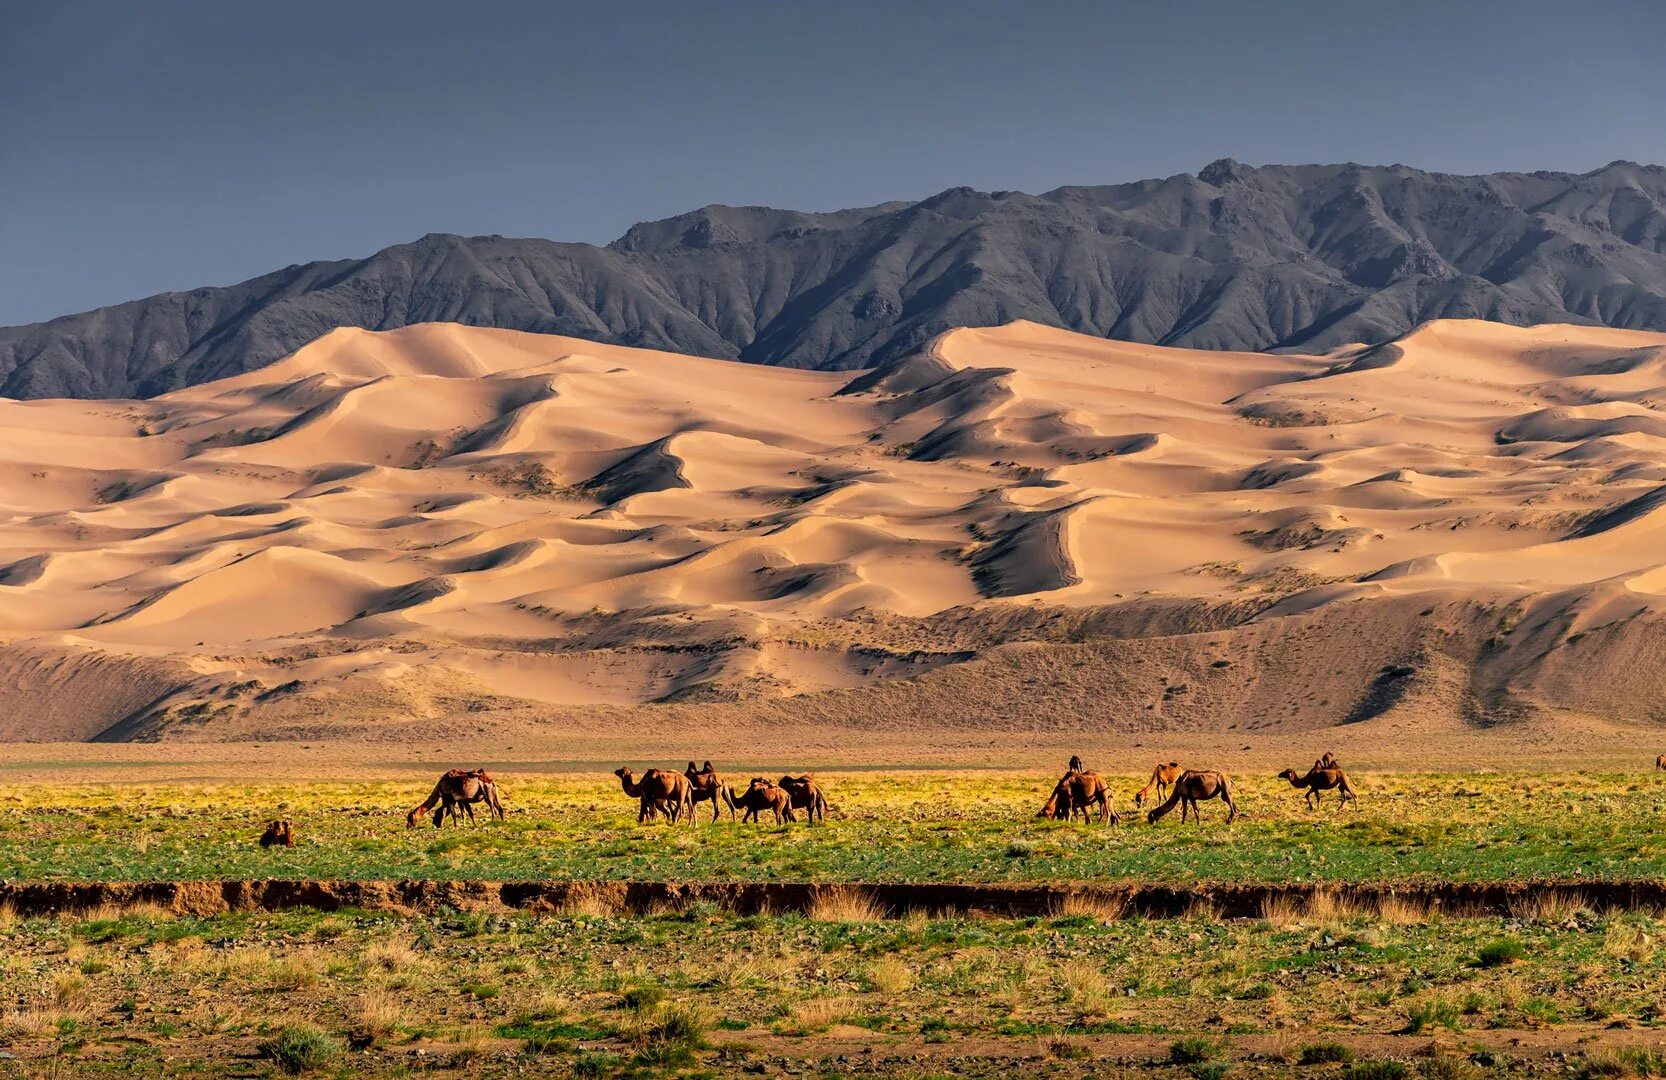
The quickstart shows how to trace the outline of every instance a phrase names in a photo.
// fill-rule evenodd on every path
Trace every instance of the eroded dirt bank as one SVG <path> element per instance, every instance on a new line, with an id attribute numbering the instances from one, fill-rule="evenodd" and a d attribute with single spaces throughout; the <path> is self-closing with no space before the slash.
<path id="1" fill-rule="evenodd" d="M 804 883 L 519 881 L 515 882 L 411 880 L 324 881 L 268 880 L 110 883 L 0 883 L 0 902 L 22 917 L 151 906 L 186 916 L 308 907 L 328 911 L 350 908 L 374 911 L 568 912 L 643 914 L 706 902 L 740 914 L 812 912 L 825 903 L 859 896 L 890 916 L 914 910 L 1019 917 L 1086 911 L 1156 918 L 1180 917 L 1202 910 L 1224 918 L 1257 918 L 1278 905 L 1307 905 L 1316 899 L 1368 910 L 1399 901 L 1455 916 L 1511 915 L 1545 901 L 1584 905 L 1599 910 L 1666 909 L 1666 881 L 1551 881 L 1237 885 L 864 883 L 832 885 Z"/>

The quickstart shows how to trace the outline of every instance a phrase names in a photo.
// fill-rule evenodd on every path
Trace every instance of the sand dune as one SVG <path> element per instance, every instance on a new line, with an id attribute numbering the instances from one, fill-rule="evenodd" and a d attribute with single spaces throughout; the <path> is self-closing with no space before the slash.
<path id="1" fill-rule="evenodd" d="M 885 702 L 913 699 L 898 724 L 938 715 L 1009 662 L 1005 650 L 1028 641 L 1097 691 L 1116 715 L 1076 718 L 1109 725 L 1418 722 L 1474 723 L 1546 709 L 1615 708 L 1585 656 L 1579 680 L 1548 680 L 1593 639 L 1631 634 L 1617 655 L 1637 656 L 1666 605 L 1666 335 L 1564 326 L 1521 328 L 1463 321 L 1430 323 L 1391 343 L 1306 356 L 1197 352 L 1105 341 L 1025 323 L 948 332 L 922 352 L 856 375 L 753 367 L 545 336 L 434 323 L 385 333 L 338 330 L 265 369 L 141 402 L 0 402 L 0 634 L 17 670 L 47 670 L 85 705 L 57 701 L 38 731 L 25 711 L 0 721 L 0 737 L 258 737 L 275 731 L 337 734 L 479 714 L 537 725 L 600 707 L 617 720 L 680 707 L 715 723 L 790 707 L 823 723 L 884 723 Z M 1311 631 L 1313 656 L 1340 658 L 1288 703 L 1222 650 L 1231 641 L 1277 649 Z M 1129 679 L 1161 658 L 1166 674 L 1144 691 Z M 146 692 L 89 690 L 99 679 L 138 680 Z M 1141 658 L 1091 649 L 1093 641 L 1123 642 Z M 1373 611 L 1386 629 L 1361 646 Z M 1378 669 L 1416 672 L 1381 685 Z"/>

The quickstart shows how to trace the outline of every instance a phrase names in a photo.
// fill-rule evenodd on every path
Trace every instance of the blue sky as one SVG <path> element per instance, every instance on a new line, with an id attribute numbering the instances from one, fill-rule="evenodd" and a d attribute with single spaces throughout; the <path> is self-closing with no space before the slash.
<path id="1" fill-rule="evenodd" d="M 168 290 L 235 281 L 297 261 L 356 256 L 436 230 L 608 242 L 633 223 L 715 202 L 825 209 L 924 196 L 953 185 L 1033 191 L 1194 171 L 1222 155 L 1257 164 L 1354 160 L 1463 172 L 1595 168 L 1617 157 L 1666 164 L 1666 97 L 1659 62 L 1666 7 L 1655 0 L 1477 3 L 1170 0 L 1164 3 L 790 2 L 572 4 L 502 0 L 252 4 L 175 0 L 154 3 L 0 0 L 0 325 L 32 321 Z"/>

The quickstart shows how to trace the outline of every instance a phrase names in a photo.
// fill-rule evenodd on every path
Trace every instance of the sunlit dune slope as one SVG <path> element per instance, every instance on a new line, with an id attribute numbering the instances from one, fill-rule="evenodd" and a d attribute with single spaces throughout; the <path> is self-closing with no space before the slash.
<path id="1" fill-rule="evenodd" d="M 1143 726 L 1488 723 L 1557 710 L 1627 713 L 1626 699 L 1650 694 L 1666 587 L 1666 335 L 1562 326 L 1527 328 L 1454 320 L 1426 325 L 1390 344 L 1314 356 L 1198 352 L 1104 341 L 1025 323 L 949 332 L 920 353 L 855 376 L 743 365 L 515 332 L 432 324 L 384 333 L 337 330 L 269 368 L 146 401 L 0 403 L 0 625 L 12 687 L 0 738 L 236 738 L 399 731 L 464 715 L 477 724 L 648 723 L 655 709 L 739 724 L 781 713 L 819 724 L 966 722 Z M 1001 680 L 1014 648 L 1069 669 L 1046 689 Z M 1299 651 L 1324 660 L 1271 680 Z M 1091 707 L 1054 693 L 1075 684 Z"/>

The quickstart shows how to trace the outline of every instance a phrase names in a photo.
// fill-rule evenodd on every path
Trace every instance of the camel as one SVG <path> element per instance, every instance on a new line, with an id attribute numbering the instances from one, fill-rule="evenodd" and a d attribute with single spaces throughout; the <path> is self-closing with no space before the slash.
<path id="1" fill-rule="evenodd" d="M 268 824 L 259 841 L 261 848 L 269 848 L 275 846 L 293 847 L 294 843 L 292 826 L 288 820 L 274 820 Z"/>
<path id="2" fill-rule="evenodd" d="M 807 820 L 813 822 L 818 819 L 825 821 L 827 802 L 812 774 L 807 773 L 797 777 L 785 775 L 780 778 L 777 786 L 787 791 L 793 810 L 802 809 L 807 811 Z"/>
<path id="3" fill-rule="evenodd" d="M 629 767 L 621 767 L 614 772 L 620 779 L 625 794 L 639 799 L 639 824 L 651 820 L 656 813 L 664 813 L 669 823 L 678 822 L 686 809 L 692 823 L 692 786 L 686 776 L 670 771 L 653 768 L 646 770 L 639 783 Z"/>
<path id="4" fill-rule="evenodd" d="M 745 811 L 740 821 L 757 821 L 761 811 L 772 811 L 777 824 L 796 821 L 791 797 L 786 790 L 771 783 L 763 777 L 754 777 L 738 803 Z"/>
<path id="5" fill-rule="evenodd" d="M 1215 770 L 1185 770 L 1174 780 L 1168 800 L 1148 813 L 1148 821 L 1153 824 L 1173 809 L 1177 804 L 1181 805 L 1183 823 L 1189 808 L 1195 821 L 1201 823 L 1197 802 L 1218 797 L 1229 807 L 1228 825 L 1236 819 L 1237 811 L 1233 798 L 1231 781 L 1225 774 Z"/>
<path id="6" fill-rule="evenodd" d="M 1163 800 L 1167 790 L 1183 771 L 1178 762 L 1156 763 L 1148 783 L 1135 794 L 1134 801 L 1136 808 L 1142 808 L 1146 800 L 1154 792 L 1158 800 Z"/>
<path id="7" fill-rule="evenodd" d="M 1657 771 L 1662 770 L 1666 770 L 1666 754 L 1662 754 L 1657 756 L 1655 767 Z"/>
<path id="8" fill-rule="evenodd" d="M 485 769 L 464 770 L 452 769 L 442 775 L 426 800 L 407 813 L 408 828 L 417 828 L 417 820 L 431 812 L 433 827 L 440 828 L 444 816 L 449 816 L 456 822 L 460 822 L 459 806 L 466 813 L 471 824 L 475 823 L 473 803 L 485 802 L 490 815 L 502 820 L 505 815 L 494 780 Z"/>
<path id="9" fill-rule="evenodd" d="M 1105 824 L 1117 824 L 1121 820 L 1111 804 L 1111 794 L 1108 787 L 1096 772 L 1073 770 L 1065 773 L 1056 784 L 1053 792 L 1037 817 L 1070 819 L 1079 811 L 1085 820 L 1092 820 L 1090 809 L 1097 806 L 1099 820 Z"/>
<path id="10" fill-rule="evenodd" d="M 1291 768 L 1283 771 L 1276 776 L 1286 780 L 1294 787 L 1306 790 L 1305 800 L 1309 809 L 1313 809 L 1317 804 L 1320 792 L 1335 789 L 1339 790 L 1340 800 L 1339 807 L 1345 807 L 1351 800 L 1357 805 L 1357 797 L 1345 773 L 1338 767 L 1323 768 L 1318 764 L 1303 777 Z"/>
<path id="11" fill-rule="evenodd" d="M 727 805 L 732 821 L 735 817 L 737 801 L 732 787 L 720 780 L 709 759 L 698 772 L 693 762 L 689 761 L 684 774 L 691 786 L 691 804 L 709 800 L 713 803 L 713 822 L 718 821 L 721 805 Z"/>

